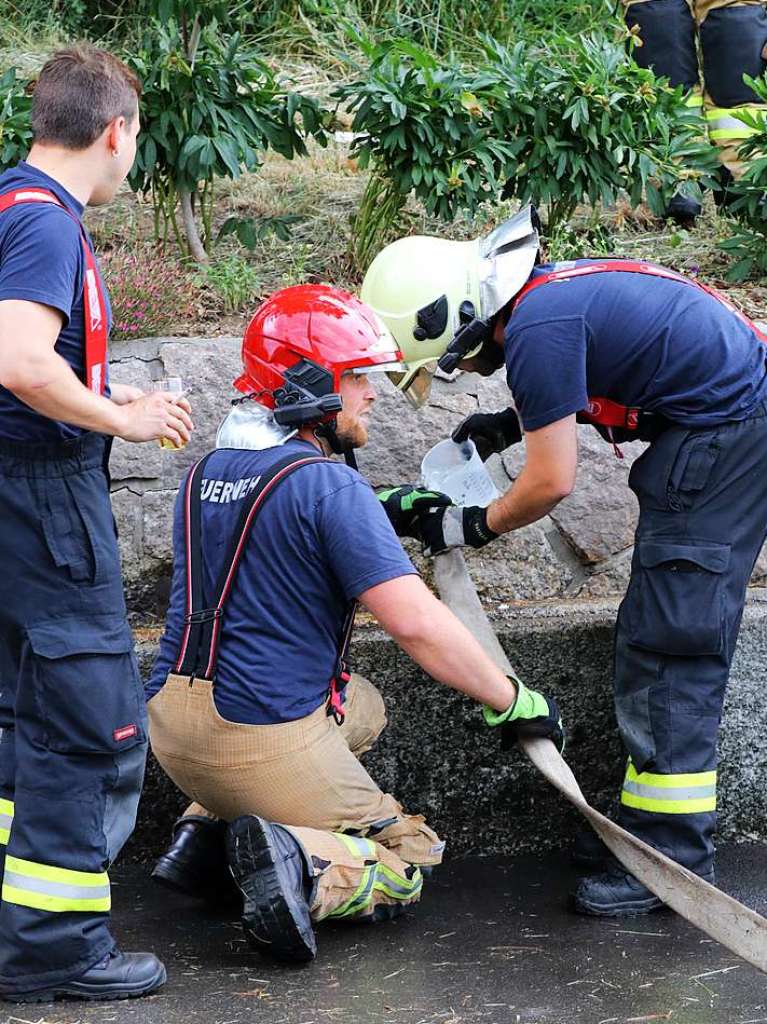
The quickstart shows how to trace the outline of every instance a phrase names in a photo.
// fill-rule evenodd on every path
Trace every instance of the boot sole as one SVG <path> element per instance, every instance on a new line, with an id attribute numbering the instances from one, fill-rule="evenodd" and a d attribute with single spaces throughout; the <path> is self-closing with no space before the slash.
<path id="1" fill-rule="evenodd" d="M 269 833 L 257 817 L 231 824 L 227 840 L 229 862 L 233 877 L 245 900 L 242 918 L 244 930 L 252 947 L 259 952 L 285 962 L 308 962 L 316 956 L 316 941 L 307 906 L 301 904 L 293 892 L 290 880 L 283 880 Z"/>
<path id="2" fill-rule="evenodd" d="M 623 902 L 619 904 L 607 905 L 597 904 L 575 897 L 573 897 L 573 905 L 576 912 L 585 915 L 603 917 L 622 917 L 639 916 L 651 913 L 657 910 L 664 909 L 665 905 L 657 898 Z"/>
<path id="3" fill-rule="evenodd" d="M 76 1000 L 93 1002 L 122 1000 L 141 997 L 152 993 L 167 982 L 167 973 L 164 967 L 150 982 L 137 983 L 133 986 L 115 984 L 90 990 L 84 986 L 73 984 L 59 986 L 46 990 L 32 993 L 4 994 L 0 997 L 5 1001 L 16 1004 L 30 1004 L 51 1003 L 57 1000 Z"/>

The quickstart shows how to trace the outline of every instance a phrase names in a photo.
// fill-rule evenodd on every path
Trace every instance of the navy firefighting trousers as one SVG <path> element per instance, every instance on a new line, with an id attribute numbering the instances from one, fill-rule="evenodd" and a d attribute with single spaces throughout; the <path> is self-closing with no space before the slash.
<path id="1" fill-rule="evenodd" d="M 77 977 L 114 948 L 109 930 L 110 889 L 107 869 L 133 828 L 146 755 L 145 706 L 127 621 L 105 465 L 106 439 L 90 433 L 78 441 L 55 445 L 27 446 L 0 442 L 0 872 L 3 881 L 0 905 L 0 994 L 44 988 Z"/>
<path id="2" fill-rule="evenodd" d="M 630 582 L 618 615 L 615 656 L 615 696 L 618 724 L 629 758 L 621 795 L 620 822 L 625 828 L 700 875 L 712 876 L 716 819 L 717 737 L 725 689 L 739 629 L 749 578 L 767 532 L 767 409 L 761 409 L 754 418 L 709 429 L 671 428 L 659 437 L 632 466 L 629 483 L 639 500 L 640 512 Z"/>

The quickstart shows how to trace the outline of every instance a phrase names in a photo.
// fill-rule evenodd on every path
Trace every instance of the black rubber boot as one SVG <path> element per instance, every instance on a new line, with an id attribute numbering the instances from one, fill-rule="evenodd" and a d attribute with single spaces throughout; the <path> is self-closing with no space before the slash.
<path id="1" fill-rule="evenodd" d="M 694 225 L 695 221 L 702 211 L 702 207 L 701 203 L 694 199 L 680 193 L 676 193 L 671 199 L 665 211 L 665 217 L 672 220 L 681 227 L 690 227 Z"/>
<path id="2" fill-rule="evenodd" d="M 595 831 L 588 829 L 580 832 L 576 835 L 571 852 L 571 860 L 574 866 L 594 874 L 605 870 L 611 857 L 609 850 Z"/>
<path id="3" fill-rule="evenodd" d="M 50 988 L 22 993 L 0 994 L 4 1000 L 14 1003 L 45 1003 L 64 998 L 93 1001 L 119 1000 L 147 995 L 162 986 L 167 980 L 165 967 L 157 957 L 148 953 L 124 953 L 114 950 L 77 979 Z"/>
<path id="4" fill-rule="evenodd" d="M 312 884 L 308 864 L 302 848 L 286 829 L 251 815 L 238 818 L 230 824 L 227 835 L 227 851 L 231 872 L 244 897 L 243 926 L 252 948 L 263 954 L 285 962 L 307 962 L 316 956 L 316 941 L 309 911 L 309 898 Z"/>
<path id="5" fill-rule="evenodd" d="M 726 213 L 731 205 L 740 197 L 738 193 L 732 190 L 732 186 L 735 180 L 730 170 L 723 165 L 719 169 L 717 175 L 718 183 L 717 187 L 713 189 L 713 195 L 715 203 L 720 212 Z M 762 198 L 759 203 L 760 207 L 764 204 L 764 199 Z"/>
<path id="6" fill-rule="evenodd" d="M 174 825 L 172 841 L 165 853 L 158 859 L 151 874 L 154 880 L 166 887 L 210 902 L 231 903 L 239 900 L 239 893 L 231 878 L 226 858 L 226 822 L 195 815 L 180 818 Z"/>
<path id="7" fill-rule="evenodd" d="M 616 917 L 642 915 L 664 908 L 663 902 L 616 862 L 605 871 L 585 877 L 580 880 L 573 896 L 574 908 L 578 913 L 595 916 Z"/>

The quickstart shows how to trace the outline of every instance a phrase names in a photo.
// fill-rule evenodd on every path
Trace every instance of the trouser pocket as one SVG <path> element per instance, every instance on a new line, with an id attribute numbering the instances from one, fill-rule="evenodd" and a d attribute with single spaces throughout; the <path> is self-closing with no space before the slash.
<path id="1" fill-rule="evenodd" d="M 722 652 L 725 640 L 725 575 L 730 559 L 730 545 L 691 540 L 683 543 L 660 540 L 640 540 L 638 544 L 638 570 L 636 586 L 630 587 L 624 612 L 628 639 L 631 644 L 646 650 L 681 656 L 715 655 Z"/>
<path id="2" fill-rule="evenodd" d="M 121 616 L 105 615 L 87 620 L 63 619 L 44 621 L 27 627 L 35 702 L 42 729 L 42 742 L 49 751 L 65 754 L 118 754 L 146 743 L 146 714 L 142 689 L 132 648 L 132 637 L 126 621 Z"/>

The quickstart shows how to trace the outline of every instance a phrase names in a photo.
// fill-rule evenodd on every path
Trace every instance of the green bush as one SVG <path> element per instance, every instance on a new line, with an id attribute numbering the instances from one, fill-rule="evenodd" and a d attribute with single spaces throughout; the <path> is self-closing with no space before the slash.
<path id="1" fill-rule="evenodd" d="M 600 37 L 587 36 L 580 40 L 564 40 L 545 62 L 537 59 L 522 43 L 510 50 L 491 40 L 486 41 L 489 63 L 505 86 L 509 101 L 492 113 L 496 131 L 511 142 L 515 158 L 504 193 L 523 202 L 532 201 L 547 208 L 550 228 L 569 218 L 579 203 L 612 204 L 621 190 L 626 192 L 633 207 L 646 200 L 652 212 L 661 217 L 675 190 L 699 199 L 701 183 L 712 187 L 717 160 L 710 146 L 700 137 L 700 118 L 685 105 L 683 88 L 673 88 L 626 57 L 623 48 Z"/>
<path id="2" fill-rule="evenodd" d="M 0 78 L 0 173 L 25 158 L 31 143 L 32 133 L 30 121 L 31 99 L 25 89 L 25 83 L 19 79 L 17 68 L 11 67 Z"/>
<path id="3" fill-rule="evenodd" d="M 152 195 L 157 236 L 166 237 L 170 227 L 184 248 L 178 217 L 180 211 L 186 243 L 193 258 L 204 260 L 214 241 L 212 223 L 215 180 L 220 177 L 237 178 L 243 170 L 252 171 L 259 167 L 264 150 L 271 148 L 289 158 L 306 152 L 304 139 L 311 134 L 322 144 L 326 143 L 322 110 L 314 99 L 286 89 L 243 36 L 221 32 L 215 20 L 203 25 L 198 16 L 191 22 L 169 18 L 150 23 L 141 51 L 130 61 L 144 83 L 142 103 L 143 130 L 129 182 L 134 190 Z"/>
<path id="4" fill-rule="evenodd" d="M 352 226 L 352 255 L 359 269 L 365 269 L 391 229 L 396 227 L 408 196 L 413 192 L 430 213 L 451 221 L 460 210 L 475 212 L 482 201 L 497 194 L 513 154 L 511 144 L 496 132 L 489 112 L 506 99 L 493 73 L 466 69 L 457 62 L 442 61 L 414 43 L 401 39 L 375 45 L 359 37 L 359 43 L 370 62 L 357 79 L 336 89 L 333 96 L 354 114 L 352 129 L 356 134 L 352 149 L 362 169 L 370 167 L 370 179 Z"/>
<path id="5" fill-rule="evenodd" d="M 454 60 L 439 60 L 414 44 L 400 40 L 377 45 L 361 42 L 371 61 L 363 76 L 335 91 L 337 97 L 354 111 L 355 150 L 362 166 L 371 166 L 371 181 L 354 224 L 354 256 L 363 269 L 397 219 L 409 193 L 421 199 L 429 212 L 450 221 L 460 209 L 472 215 L 482 201 L 496 198 L 502 185 L 504 196 L 546 207 L 549 231 L 568 219 L 578 203 L 612 203 L 623 189 L 635 206 L 644 198 L 659 216 L 676 189 L 699 196 L 699 183 L 711 185 L 717 157 L 700 137 L 699 119 L 685 106 L 682 89 L 674 89 L 627 58 L 623 48 L 600 38 L 564 39 L 544 56 L 524 42 L 509 48 L 486 36 L 481 69 L 473 70 Z"/>

